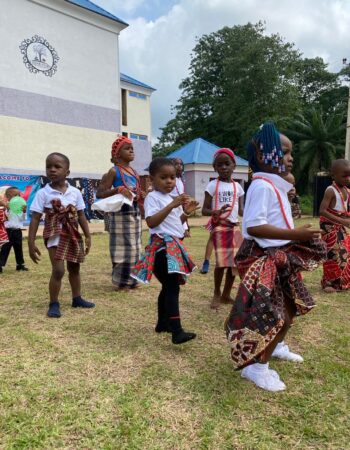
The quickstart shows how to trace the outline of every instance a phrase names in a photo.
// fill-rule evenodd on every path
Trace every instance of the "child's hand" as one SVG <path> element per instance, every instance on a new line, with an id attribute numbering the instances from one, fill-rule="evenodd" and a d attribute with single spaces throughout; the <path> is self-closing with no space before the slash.
<path id="1" fill-rule="evenodd" d="M 122 195 L 130 200 L 134 199 L 133 198 L 133 195 L 131 191 L 128 189 L 124 187 L 120 192 Z"/>
<path id="2" fill-rule="evenodd" d="M 343 225 L 348 228 L 350 228 L 350 218 L 344 218 L 343 221 Z"/>
<path id="3" fill-rule="evenodd" d="M 182 194 L 176 197 L 175 197 L 171 204 L 173 208 L 175 208 L 183 205 L 189 202 L 190 201 L 190 197 L 186 194 Z"/>
<path id="4" fill-rule="evenodd" d="M 312 240 L 312 239 L 316 238 L 320 238 L 321 234 L 321 230 L 319 229 L 313 228 L 313 224 L 306 224 L 293 230 L 293 240 L 306 241 Z"/>
<path id="5" fill-rule="evenodd" d="M 88 255 L 90 251 L 91 245 L 91 236 L 87 236 L 89 237 L 85 237 L 85 255 Z"/>
<path id="6" fill-rule="evenodd" d="M 184 235 L 185 238 L 190 238 L 191 236 L 190 231 L 189 230 L 185 230 Z"/>
<path id="7" fill-rule="evenodd" d="M 190 214 L 195 211 L 195 210 L 200 208 L 199 203 L 195 200 L 191 200 L 185 204 L 184 209 L 185 214 Z"/>
<path id="8" fill-rule="evenodd" d="M 218 210 L 213 210 L 212 213 L 213 218 L 217 220 L 223 214 L 232 210 L 231 206 L 229 205 L 224 205 Z"/>
<path id="9" fill-rule="evenodd" d="M 39 264 L 38 263 L 40 260 L 41 253 L 37 246 L 34 244 L 30 245 L 29 246 L 29 253 L 30 257 L 35 264 Z"/>
<path id="10" fill-rule="evenodd" d="M 27 209 L 27 206 L 25 205 L 23 205 L 22 208 L 23 213 L 26 213 Z"/>

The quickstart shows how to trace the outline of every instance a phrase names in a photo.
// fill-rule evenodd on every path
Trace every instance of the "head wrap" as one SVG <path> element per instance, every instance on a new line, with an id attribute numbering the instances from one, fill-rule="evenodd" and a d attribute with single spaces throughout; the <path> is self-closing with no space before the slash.
<path id="1" fill-rule="evenodd" d="M 257 150 L 262 152 L 265 164 L 270 164 L 273 168 L 278 167 L 280 173 L 285 171 L 283 163 L 283 154 L 281 141 L 280 137 L 280 133 L 272 122 L 267 122 L 261 126 L 250 142 L 247 147 L 248 158 L 249 164 L 254 173 L 260 171 L 259 163 L 257 159 Z"/>
<path id="2" fill-rule="evenodd" d="M 120 136 L 113 142 L 111 152 L 112 158 L 120 156 L 119 155 L 119 153 L 123 145 L 128 144 L 132 144 L 132 141 L 128 138 L 124 136 Z"/>
<path id="3" fill-rule="evenodd" d="M 225 154 L 229 156 L 235 164 L 236 162 L 234 153 L 231 149 L 227 148 L 220 148 L 215 152 L 213 160 L 213 164 L 215 161 L 215 160 L 219 154 Z"/>

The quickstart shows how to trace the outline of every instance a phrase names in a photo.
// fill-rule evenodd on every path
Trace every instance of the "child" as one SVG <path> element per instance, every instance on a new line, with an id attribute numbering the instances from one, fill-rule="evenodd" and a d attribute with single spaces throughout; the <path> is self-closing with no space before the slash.
<path id="1" fill-rule="evenodd" d="M 287 173 L 283 178 L 287 181 L 293 185 L 293 187 L 288 193 L 288 198 L 291 206 L 291 210 L 293 219 L 300 218 L 301 218 L 301 214 L 300 199 L 298 195 L 296 194 L 295 183 L 295 178 L 292 173 Z"/>
<path id="2" fill-rule="evenodd" d="M 221 148 L 214 154 L 213 166 L 215 170 L 219 175 L 217 179 L 210 182 L 206 188 L 204 204 L 202 210 L 203 215 L 212 215 L 211 219 L 208 225 L 208 229 L 210 230 L 216 258 L 216 265 L 214 273 L 214 295 L 210 307 L 217 310 L 221 303 L 231 303 L 232 305 L 233 300 L 230 295 L 235 276 L 237 273 L 234 257 L 237 251 L 238 243 L 235 242 L 235 228 L 238 222 L 238 214 L 242 215 L 243 207 L 243 198 L 244 192 L 242 187 L 232 179 L 232 174 L 236 166 L 235 157 L 233 151 L 226 148 Z M 221 285 L 225 270 L 227 269 L 223 292 L 221 294 Z"/>
<path id="3" fill-rule="evenodd" d="M 183 224 L 188 216 L 197 208 L 198 203 L 190 199 L 186 194 L 182 194 L 173 199 L 170 194 L 175 186 L 176 178 L 175 168 L 172 161 L 166 158 L 155 158 L 148 167 L 154 190 L 148 194 L 145 200 L 145 214 L 146 222 L 150 230 L 150 241 L 145 250 L 145 254 L 135 267 L 132 275 L 139 281 L 146 283 L 150 281 L 153 272 L 163 287 L 158 297 L 158 321 L 155 329 L 156 333 L 167 332 L 172 332 L 172 343 L 181 344 L 195 338 L 197 334 L 184 331 L 181 324 L 179 309 L 179 300 L 180 284 L 184 284 L 188 275 L 196 268 L 182 243 L 184 233 Z"/>
<path id="4" fill-rule="evenodd" d="M 183 162 L 181 158 L 173 158 L 173 162 L 175 167 L 176 173 L 176 184 L 173 190 L 170 194 L 173 198 L 174 198 L 185 193 L 185 188 L 182 176 L 184 170 L 184 166 Z M 187 219 L 183 224 L 184 232 L 184 237 L 190 237 L 190 231 Z"/>
<path id="5" fill-rule="evenodd" d="M 327 259 L 323 265 L 323 277 L 321 283 L 323 289 L 328 293 L 350 289 L 350 236 L 347 230 L 350 226 L 350 196 L 347 187 L 350 182 L 350 161 L 343 159 L 333 161 L 331 169 L 331 175 L 333 180 L 333 184 L 327 188 L 320 206 L 320 226 L 324 233 L 322 237 L 327 246 Z"/>
<path id="6" fill-rule="evenodd" d="M 5 226 L 5 221 L 7 220 L 6 207 L 6 203 L 0 196 L 0 248 L 1 250 L 2 246 L 8 242 L 8 235 Z M 2 269 L 0 265 L 0 273 L 2 273 Z"/>
<path id="7" fill-rule="evenodd" d="M 241 375 L 263 389 L 271 391 L 280 391 L 285 389 L 285 385 L 280 379 L 278 373 L 268 368 L 268 362 L 277 344 L 282 341 L 295 315 L 308 313 L 314 306 L 314 302 L 303 283 L 299 273 L 302 270 L 313 270 L 325 258 L 325 245 L 319 237 L 320 231 L 308 224 L 294 229 L 288 195 L 292 185 L 282 178 L 283 173 L 291 171 L 293 162 L 291 140 L 279 133 L 273 124 L 267 123 L 262 126 L 248 147 L 248 157 L 254 176 L 247 194 L 243 219 L 243 232 L 244 240 L 236 257 L 238 269 L 242 280 L 233 307 L 225 325 L 228 340 L 231 347 L 231 356 L 236 369 L 243 369 Z"/>
<path id="8" fill-rule="evenodd" d="M 139 259 L 141 247 L 141 217 L 138 203 L 142 201 L 144 194 L 141 190 L 139 176 L 130 164 L 134 159 L 134 153 L 132 141 L 124 136 L 119 136 L 112 145 L 111 162 L 115 164 L 102 179 L 96 193 L 96 198 L 106 198 L 119 193 L 129 199 L 134 199 L 132 206 L 124 204 L 119 212 L 109 213 L 109 239 L 110 253 L 113 267 L 112 276 L 112 282 L 116 290 L 128 290 L 138 287 L 137 281 L 130 276 L 131 270 Z"/>
<path id="9" fill-rule="evenodd" d="M 22 206 L 22 212 L 18 213 L 11 210 L 10 205 L 11 200 L 21 196 L 18 188 L 11 186 L 5 190 L 5 196 L 8 202 L 7 207 L 7 220 L 5 223 L 6 230 L 8 235 L 8 242 L 2 246 L 0 253 L 0 274 L 2 271 L 2 267 L 5 266 L 12 247 L 14 250 L 16 262 L 16 271 L 28 271 L 28 269 L 25 265 L 23 253 L 23 235 L 22 233 L 23 223 L 25 219 L 26 205 Z M 24 203 L 26 202 L 22 199 L 19 199 Z"/>
<path id="10" fill-rule="evenodd" d="M 93 308 L 95 304 L 84 300 L 81 296 L 80 263 L 84 261 L 84 256 L 88 254 L 91 246 L 91 239 L 88 224 L 84 213 L 85 205 L 80 191 L 67 183 L 66 178 L 70 173 L 69 168 L 70 164 L 69 160 L 64 154 L 54 152 L 48 155 L 46 159 L 46 174 L 50 181 L 46 186 L 38 191 L 30 207 L 31 215 L 28 240 L 30 258 L 36 263 L 40 262 L 41 253 L 35 244 L 35 240 L 41 216 L 45 212 L 45 222 L 43 236 L 51 260 L 52 272 L 49 284 L 50 303 L 47 315 L 52 318 L 57 318 L 61 317 L 59 298 L 61 283 L 65 270 L 63 260 L 67 260 L 67 266 L 72 293 L 72 307 Z M 81 227 L 85 237 L 85 253 L 83 242 L 78 230 L 78 223 Z"/>

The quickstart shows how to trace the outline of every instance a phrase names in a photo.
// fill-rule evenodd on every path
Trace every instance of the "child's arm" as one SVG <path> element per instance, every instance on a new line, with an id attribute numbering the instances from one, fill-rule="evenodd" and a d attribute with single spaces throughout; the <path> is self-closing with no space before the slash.
<path id="1" fill-rule="evenodd" d="M 183 206 L 184 213 L 181 215 L 181 219 L 182 223 L 186 222 L 190 214 L 195 211 L 195 210 L 200 208 L 199 205 L 199 204 L 196 200 L 192 200 L 188 202 Z"/>
<path id="2" fill-rule="evenodd" d="M 333 190 L 334 189 L 326 189 L 324 196 L 319 209 L 319 214 L 332 221 L 340 224 L 346 227 L 350 227 L 350 218 L 345 218 L 337 216 L 329 212 L 328 209 L 331 208 L 331 204 L 335 199 L 335 194 Z"/>
<path id="3" fill-rule="evenodd" d="M 240 196 L 238 200 L 239 204 L 238 213 L 239 216 L 243 216 L 244 206 L 243 200 L 244 196 L 242 196 L 244 195 Z"/>
<path id="4" fill-rule="evenodd" d="M 91 247 L 91 237 L 87 220 L 85 215 L 84 210 L 79 210 L 78 213 L 78 221 L 83 231 L 85 238 L 85 254 L 86 256 L 89 252 Z"/>
<path id="5" fill-rule="evenodd" d="M 284 229 L 273 226 L 268 224 L 264 224 L 247 228 L 247 231 L 251 236 L 259 238 L 270 239 L 294 240 L 297 241 L 308 241 L 314 238 L 320 237 L 320 230 L 312 227 L 312 224 L 306 224 L 300 227 L 293 229 Z"/>
<path id="6" fill-rule="evenodd" d="M 31 217 L 29 228 L 28 239 L 29 254 L 31 259 L 33 260 L 33 262 L 37 264 L 40 260 L 41 253 L 37 246 L 35 244 L 35 240 L 40 220 L 42 214 L 37 212 L 32 212 Z"/>
<path id="7" fill-rule="evenodd" d="M 115 168 L 114 170 L 113 166 L 107 173 L 103 175 L 103 176 L 96 192 L 96 198 L 106 198 L 119 193 L 123 195 L 132 201 L 133 196 L 132 192 L 124 186 L 113 187 L 113 183 L 116 176 Z"/>
<path id="8" fill-rule="evenodd" d="M 211 206 L 212 204 L 212 197 L 206 190 L 205 195 L 205 197 L 202 209 L 202 214 L 206 216 L 216 215 L 219 216 L 225 212 L 229 209 L 230 209 L 230 205 L 225 205 L 220 208 L 220 210 L 213 210 Z"/>
<path id="9" fill-rule="evenodd" d="M 150 228 L 154 228 L 161 224 L 173 209 L 182 205 L 183 205 L 189 201 L 189 196 L 185 194 L 181 194 L 181 195 L 175 198 L 174 200 L 161 210 L 153 215 L 146 218 L 146 222 L 148 227 Z M 185 218 L 187 217 L 183 215 Z"/>

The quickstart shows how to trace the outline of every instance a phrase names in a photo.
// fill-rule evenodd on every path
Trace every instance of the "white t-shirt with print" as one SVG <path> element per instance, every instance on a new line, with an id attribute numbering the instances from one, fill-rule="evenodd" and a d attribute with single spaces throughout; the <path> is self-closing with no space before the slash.
<path id="1" fill-rule="evenodd" d="M 288 244 L 291 240 L 271 239 L 259 238 L 251 236 L 247 233 L 247 228 L 256 226 L 269 224 L 282 229 L 289 229 L 284 219 L 279 201 L 276 193 L 273 187 L 268 182 L 258 179 L 251 183 L 247 193 L 243 217 L 242 231 L 244 238 L 256 241 L 259 246 L 263 248 L 274 247 L 279 247 Z M 288 182 L 278 175 L 263 172 L 254 174 L 255 177 L 261 176 L 271 181 L 274 185 L 280 194 L 282 203 L 288 222 L 293 229 L 294 227 L 290 203 L 288 199 L 288 192 L 293 188 L 292 184 Z"/>
<path id="2" fill-rule="evenodd" d="M 212 204 L 211 206 L 213 210 L 215 209 L 219 210 L 222 206 L 229 205 L 231 206 L 233 201 L 234 189 L 233 182 L 224 182 L 216 179 L 209 182 L 206 188 L 206 190 L 212 198 Z M 236 200 L 233 208 L 230 214 L 226 219 L 233 223 L 238 223 L 239 197 L 244 196 L 244 191 L 240 184 L 234 181 L 236 189 Z M 219 182 L 218 193 L 218 201 L 216 202 L 215 194 L 216 192 L 217 182 Z"/>
<path id="3" fill-rule="evenodd" d="M 183 225 L 181 221 L 181 216 L 183 212 L 181 205 L 180 207 L 174 208 L 171 211 L 161 224 L 156 227 L 149 229 L 150 234 L 166 234 L 180 238 L 184 237 L 184 230 Z M 164 194 L 158 191 L 154 190 L 147 195 L 144 202 L 145 218 L 152 216 L 160 211 L 170 204 L 173 200 L 173 197 L 169 194 Z"/>

